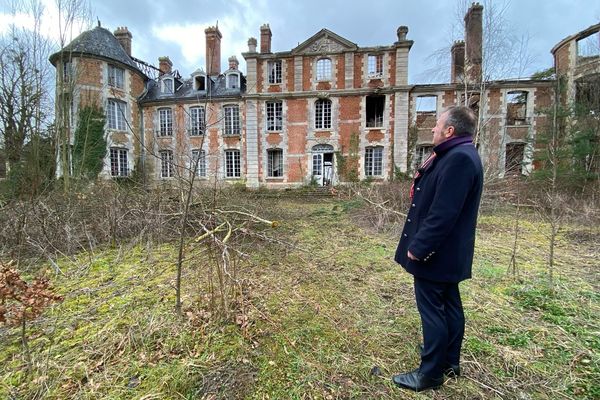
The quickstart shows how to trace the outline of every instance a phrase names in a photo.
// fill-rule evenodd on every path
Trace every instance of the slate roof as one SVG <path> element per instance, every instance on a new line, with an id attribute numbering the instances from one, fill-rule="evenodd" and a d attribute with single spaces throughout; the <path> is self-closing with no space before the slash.
<path id="1" fill-rule="evenodd" d="M 246 80 L 243 74 L 239 71 L 241 79 L 241 88 L 231 89 L 226 88 L 226 77 L 224 74 L 216 76 L 207 77 L 208 86 L 208 90 L 202 91 L 193 90 L 193 79 L 188 79 L 181 81 L 175 79 L 175 94 L 169 94 L 161 93 L 159 82 L 151 80 L 148 85 L 148 89 L 144 97 L 140 99 L 141 103 L 147 102 L 160 101 L 162 100 L 170 102 L 174 100 L 193 99 L 200 99 L 204 100 L 208 98 L 214 98 L 239 97 L 246 91 Z"/>
<path id="2" fill-rule="evenodd" d="M 108 30 L 102 27 L 98 26 L 93 29 L 82 33 L 70 43 L 61 50 L 51 55 L 49 60 L 54 66 L 62 52 L 69 53 L 73 53 L 76 55 L 82 54 L 102 57 L 117 61 L 138 71 L 141 72 L 137 65 L 125 51 L 114 35 Z"/>

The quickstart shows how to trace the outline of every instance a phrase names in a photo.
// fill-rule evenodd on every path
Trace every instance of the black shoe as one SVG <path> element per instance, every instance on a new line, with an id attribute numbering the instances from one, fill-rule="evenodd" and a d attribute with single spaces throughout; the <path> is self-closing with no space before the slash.
<path id="1" fill-rule="evenodd" d="M 444 380 L 443 377 L 437 378 L 430 378 L 420 373 L 418 369 L 414 370 L 414 371 L 406 373 L 393 376 L 392 380 L 394 384 L 400 387 L 412 390 L 418 392 L 429 389 L 434 389 L 438 388 L 442 385 Z"/>

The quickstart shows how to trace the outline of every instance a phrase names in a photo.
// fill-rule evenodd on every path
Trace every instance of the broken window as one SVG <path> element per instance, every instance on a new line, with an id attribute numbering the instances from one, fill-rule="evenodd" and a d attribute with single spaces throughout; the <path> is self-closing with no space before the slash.
<path id="1" fill-rule="evenodd" d="M 576 96 L 575 98 L 577 111 L 587 114 L 591 111 L 600 112 L 600 73 L 595 75 L 591 75 L 584 78 L 580 79 L 575 82 L 576 90 Z"/>
<path id="2" fill-rule="evenodd" d="M 323 80 L 330 80 L 331 78 L 331 60 L 328 58 L 322 58 L 317 61 L 316 68 L 316 78 L 318 81 Z"/>
<path id="3" fill-rule="evenodd" d="M 194 90 L 201 91 L 205 91 L 206 89 L 206 77 L 201 75 L 194 77 Z"/>
<path id="4" fill-rule="evenodd" d="M 383 122 L 385 102 L 385 96 L 381 95 L 376 95 L 372 96 L 366 96 L 366 126 L 369 128 L 379 128 L 383 127 Z"/>
<path id="5" fill-rule="evenodd" d="M 173 150 L 163 150 L 159 152 L 161 164 L 161 178 L 168 178 L 173 177 L 174 168 L 173 163 Z"/>
<path id="6" fill-rule="evenodd" d="M 226 178 L 237 178 L 241 177 L 241 168 L 240 151 L 238 150 L 225 150 L 226 174 Z"/>
<path id="7" fill-rule="evenodd" d="M 381 78 L 383 75 L 383 54 L 378 54 L 376 55 L 368 55 L 368 78 Z"/>
<path id="8" fill-rule="evenodd" d="M 128 151 L 124 148 L 110 148 L 110 156 L 111 176 L 116 177 L 124 177 L 128 176 L 128 159 L 127 155 Z"/>
<path id="9" fill-rule="evenodd" d="M 283 121 L 282 112 L 282 102 L 278 101 L 273 102 L 266 102 L 267 126 L 267 131 L 282 131 L 282 119 Z"/>
<path id="10" fill-rule="evenodd" d="M 267 66 L 268 76 L 268 83 L 271 84 L 278 84 L 282 82 L 282 64 L 281 60 L 277 60 L 273 61 L 269 61 Z"/>
<path id="11" fill-rule="evenodd" d="M 518 175 L 521 173 L 524 157 L 525 143 L 515 143 L 506 143 L 505 160 L 505 175 Z"/>
<path id="12" fill-rule="evenodd" d="M 415 159 L 415 167 L 418 168 L 422 165 L 425 160 L 432 154 L 433 150 L 433 146 L 431 145 L 419 145 L 421 146 L 417 146 L 416 150 Z"/>
<path id="13" fill-rule="evenodd" d="M 417 97 L 416 102 L 416 125 L 419 127 L 428 127 L 432 128 L 436 125 L 437 102 L 437 96 L 426 95 L 428 96 L 421 96 Z"/>
<path id="14" fill-rule="evenodd" d="M 588 60 L 594 58 L 600 57 L 600 32 L 596 32 L 591 34 L 586 37 L 577 40 L 577 61 L 579 62 Z"/>
<path id="15" fill-rule="evenodd" d="M 267 168 L 268 177 L 283 177 L 283 151 L 280 149 L 268 149 L 267 152 L 268 165 Z"/>
<path id="16" fill-rule="evenodd" d="M 327 99 L 318 99 L 315 104 L 315 129 L 331 129 L 331 101 Z"/>
<path id="17" fill-rule="evenodd" d="M 367 147 L 365 150 L 365 176 L 383 176 L 383 147 L 378 146 L 376 147 Z"/>
<path id="18" fill-rule="evenodd" d="M 525 91 L 513 91 L 507 93 L 506 98 L 507 107 L 506 116 L 506 126 L 521 125 L 527 125 L 527 99 L 528 93 Z"/>

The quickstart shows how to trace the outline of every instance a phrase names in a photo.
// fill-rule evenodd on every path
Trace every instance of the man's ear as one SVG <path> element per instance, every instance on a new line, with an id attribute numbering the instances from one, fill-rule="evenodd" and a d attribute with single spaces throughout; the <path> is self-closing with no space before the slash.
<path id="1" fill-rule="evenodd" d="M 446 138 L 449 138 L 453 136 L 455 132 L 455 130 L 454 126 L 451 125 L 447 127 L 447 130 L 444 135 L 445 135 Z"/>

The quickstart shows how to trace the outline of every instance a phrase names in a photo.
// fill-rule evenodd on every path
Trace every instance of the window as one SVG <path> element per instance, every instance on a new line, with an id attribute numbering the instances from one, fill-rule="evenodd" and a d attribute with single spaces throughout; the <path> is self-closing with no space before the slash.
<path id="1" fill-rule="evenodd" d="M 586 61 L 600 56 L 600 32 L 595 32 L 585 37 L 580 39 L 576 41 L 577 47 L 577 62 Z"/>
<path id="2" fill-rule="evenodd" d="M 231 73 L 227 75 L 226 87 L 230 89 L 235 89 L 240 87 L 239 80 L 239 74 L 235 73 Z"/>
<path id="3" fill-rule="evenodd" d="M 108 65 L 108 85 L 113 87 L 120 88 L 124 88 L 124 69 L 112 65 Z"/>
<path id="4" fill-rule="evenodd" d="M 158 108 L 159 118 L 159 127 L 158 136 L 172 136 L 173 132 L 173 127 L 172 110 L 169 108 Z"/>
<path id="5" fill-rule="evenodd" d="M 510 126 L 517 125 L 523 125 L 527 124 L 527 97 L 528 93 L 525 91 L 516 91 L 507 93 L 506 100 L 507 104 L 506 121 L 506 125 Z"/>
<path id="6" fill-rule="evenodd" d="M 224 129 L 225 135 L 240 135 L 239 112 L 239 108 L 236 104 L 232 106 L 224 106 Z"/>
<path id="7" fill-rule="evenodd" d="M 315 104 L 315 129 L 331 129 L 331 101 L 327 99 L 318 99 Z"/>
<path id="8" fill-rule="evenodd" d="M 64 61 L 62 65 L 62 74 L 63 82 L 66 83 L 70 82 L 72 77 L 72 63 L 69 61 Z"/>
<path id="9" fill-rule="evenodd" d="M 283 177 L 283 151 L 280 149 L 272 149 L 267 151 L 267 156 L 268 162 L 267 169 L 268 177 Z"/>
<path id="10" fill-rule="evenodd" d="M 590 74 L 575 81 L 575 100 L 576 112 L 584 114 L 588 114 L 593 111 L 595 113 L 600 112 L 600 74 Z"/>
<path id="11" fill-rule="evenodd" d="M 267 131 L 278 131 L 282 130 L 282 102 L 266 102 L 267 126 Z"/>
<path id="12" fill-rule="evenodd" d="M 166 94 L 173 94 L 174 92 L 174 82 L 173 78 L 163 78 L 161 82 L 161 93 Z"/>
<path id="13" fill-rule="evenodd" d="M 202 75 L 198 76 L 195 76 L 194 81 L 194 90 L 201 91 L 207 90 L 206 89 L 206 77 Z"/>
<path id="14" fill-rule="evenodd" d="M 432 154 L 433 150 L 433 146 L 431 145 L 421 145 L 423 146 L 419 146 L 416 148 L 415 161 L 415 168 L 419 168 L 424 161 Z"/>
<path id="15" fill-rule="evenodd" d="M 366 96 L 366 125 L 368 128 L 372 128 L 376 127 L 379 128 L 383 127 L 383 121 L 385 101 L 385 96 L 378 95 L 376 96 Z"/>
<path id="16" fill-rule="evenodd" d="M 161 178 L 168 178 L 173 177 L 174 168 L 173 161 L 173 150 L 163 150 L 159 152 L 160 156 L 161 164 Z"/>
<path id="17" fill-rule="evenodd" d="M 331 78 L 331 60 L 327 58 L 322 58 L 324 59 L 320 59 L 317 61 L 316 70 L 316 76 L 318 81 L 323 80 L 330 80 Z"/>
<path id="18" fill-rule="evenodd" d="M 318 176 L 322 175 L 322 171 L 323 155 L 322 153 L 315 153 L 314 155 L 313 153 L 312 174 L 314 176 Z"/>
<path id="19" fill-rule="evenodd" d="M 126 103 L 118 100 L 112 99 L 108 100 L 107 112 L 108 128 L 111 129 L 125 131 L 126 129 L 126 122 L 125 118 L 126 112 Z"/>
<path id="20" fill-rule="evenodd" d="M 377 55 L 368 55 L 368 78 L 379 78 L 383 76 L 383 54 Z"/>
<path id="21" fill-rule="evenodd" d="M 190 116 L 189 114 L 190 122 L 190 127 L 189 133 L 193 136 L 203 135 L 205 127 L 205 112 L 204 107 L 191 107 L 189 110 Z"/>
<path id="22" fill-rule="evenodd" d="M 240 150 L 225 150 L 226 172 L 226 178 L 238 178 L 241 176 L 240 159 Z"/>
<path id="23" fill-rule="evenodd" d="M 437 108 L 437 96 L 427 95 L 423 96 L 418 96 L 415 101 L 416 115 L 416 124 L 418 128 L 432 129 L 436 124 L 437 114 L 436 116 Z"/>
<path id="24" fill-rule="evenodd" d="M 367 147 L 365 150 L 365 176 L 383 176 L 383 147 Z"/>
<path id="25" fill-rule="evenodd" d="M 192 162 L 191 169 L 195 168 L 197 162 L 196 172 L 198 177 L 206 177 L 206 154 L 204 150 L 192 150 Z"/>
<path id="26" fill-rule="evenodd" d="M 521 173 L 523 161 L 524 159 L 525 143 L 506 143 L 505 166 L 505 175 L 517 175 Z"/>
<path id="27" fill-rule="evenodd" d="M 271 84 L 277 84 L 282 83 L 282 64 L 281 60 L 277 60 L 275 61 L 269 61 L 268 64 L 267 68 L 268 74 L 268 83 Z"/>
<path id="28" fill-rule="evenodd" d="M 125 177 L 129 175 L 128 170 L 128 164 L 127 149 L 119 148 L 110 148 L 110 158 L 111 176 L 116 177 Z"/>

